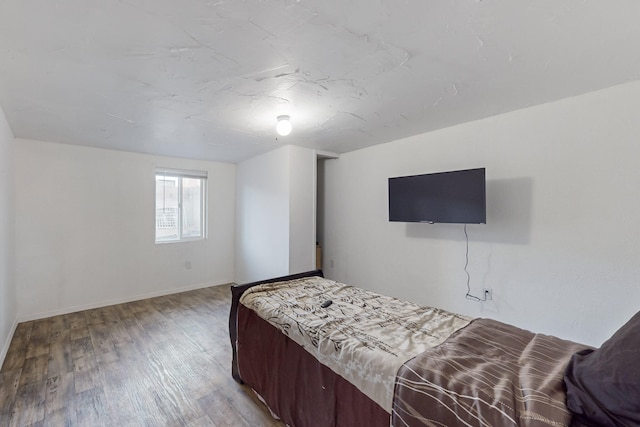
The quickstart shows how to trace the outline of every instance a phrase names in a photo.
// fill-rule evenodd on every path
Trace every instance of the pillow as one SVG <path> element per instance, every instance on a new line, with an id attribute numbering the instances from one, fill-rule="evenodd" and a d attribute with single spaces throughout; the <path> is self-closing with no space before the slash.
<path id="1" fill-rule="evenodd" d="M 583 350 L 574 354 L 565 372 L 564 380 L 567 391 L 567 406 L 574 415 L 574 424 L 582 424 L 590 426 L 640 426 L 640 312 L 638 312 L 597 350 Z"/>

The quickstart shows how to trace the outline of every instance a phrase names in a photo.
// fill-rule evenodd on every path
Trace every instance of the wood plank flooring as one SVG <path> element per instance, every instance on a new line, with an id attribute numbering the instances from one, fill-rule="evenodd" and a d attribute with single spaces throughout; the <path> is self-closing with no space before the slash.
<path id="1" fill-rule="evenodd" d="M 22 323 L 18 325 L 0 373 L 0 426 L 193 426 L 285 427 L 283 423 L 275 420 L 247 387 L 238 385 L 231 377 L 231 352 L 228 335 L 229 287 L 224 285 Z"/>

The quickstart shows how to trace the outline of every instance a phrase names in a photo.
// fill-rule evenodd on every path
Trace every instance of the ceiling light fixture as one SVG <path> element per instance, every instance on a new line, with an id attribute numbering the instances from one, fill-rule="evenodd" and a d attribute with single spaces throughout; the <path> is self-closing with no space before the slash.
<path id="1" fill-rule="evenodd" d="M 292 130 L 292 126 L 289 115 L 281 115 L 277 117 L 277 121 L 276 130 L 278 134 L 282 136 L 286 136 L 290 134 Z"/>

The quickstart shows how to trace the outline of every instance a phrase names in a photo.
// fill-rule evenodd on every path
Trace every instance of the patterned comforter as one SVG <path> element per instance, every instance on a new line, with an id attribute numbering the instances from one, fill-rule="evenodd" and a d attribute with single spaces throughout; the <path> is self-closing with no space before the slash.
<path id="1" fill-rule="evenodd" d="M 442 343 L 453 333 L 469 324 L 469 318 L 434 308 L 422 306 L 318 277 L 260 285 L 251 288 L 244 293 L 240 302 L 300 345 L 323 364 L 354 385 L 384 409 L 391 414 L 395 380 L 398 370 L 404 362 Z M 328 300 L 333 302 L 326 307 L 321 306 Z"/>
<path id="2" fill-rule="evenodd" d="M 445 426 L 488 426 L 566 427 L 570 424 L 571 415 L 566 406 L 563 374 L 572 354 L 589 347 L 550 336 L 532 333 L 491 319 L 477 319 L 436 348 L 427 351 L 404 364 L 398 373 L 392 416 L 392 425 L 400 427 Z"/>

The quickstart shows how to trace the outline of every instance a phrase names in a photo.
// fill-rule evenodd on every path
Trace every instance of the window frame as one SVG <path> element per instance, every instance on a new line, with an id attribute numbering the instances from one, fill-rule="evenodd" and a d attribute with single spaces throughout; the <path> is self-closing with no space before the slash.
<path id="1" fill-rule="evenodd" d="M 156 197 L 154 201 L 155 213 L 155 217 L 154 240 L 155 244 L 177 243 L 198 241 L 207 239 L 207 211 L 207 187 L 208 175 L 207 171 L 188 170 L 171 168 L 156 168 L 154 176 Z M 157 194 L 159 177 L 168 177 L 177 179 L 178 193 L 178 206 L 176 215 L 176 219 L 178 232 L 178 238 L 169 240 L 167 239 L 158 240 L 158 203 Z M 184 217 L 185 213 L 184 206 L 183 178 L 200 180 L 200 231 L 200 235 L 196 236 L 184 236 Z"/>

